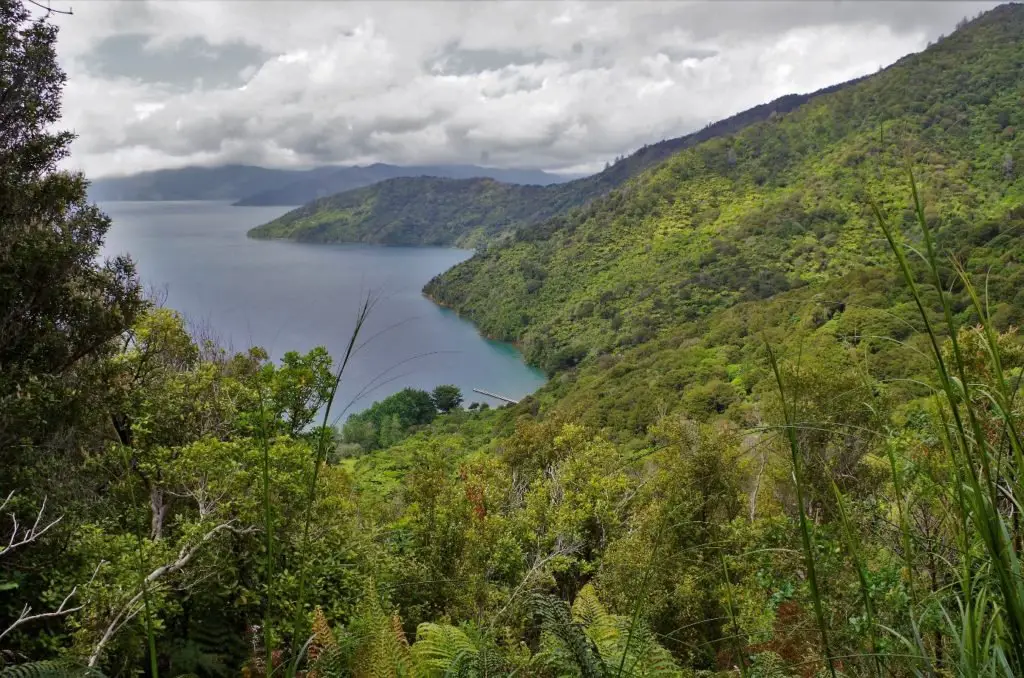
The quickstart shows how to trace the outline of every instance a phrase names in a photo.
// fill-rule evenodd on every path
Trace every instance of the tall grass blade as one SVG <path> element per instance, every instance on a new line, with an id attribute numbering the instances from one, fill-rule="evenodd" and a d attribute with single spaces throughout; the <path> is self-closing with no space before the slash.
<path id="1" fill-rule="evenodd" d="M 937 404 L 942 423 L 942 439 L 963 489 L 958 488 L 963 533 L 959 538 L 962 566 L 961 593 L 966 599 L 961 609 L 970 616 L 979 600 L 972 600 L 976 571 L 983 566 L 993 579 L 999 598 L 991 603 L 989 624 L 1005 624 L 1008 645 L 1015 671 L 1024 671 L 1024 596 L 1019 559 L 1005 519 L 999 508 L 999 465 L 981 425 L 979 412 L 973 400 L 964 356 L 948 293 L 942 284 L 935 241 L 925 216 L 913 171 L 908 169 L 914 212 L 925 243 L 923 258 L 940 302 L 951 349 L 951 366 L 947 364 L 939 345 L 938 335 L 930 320 L 902 245 L 876 204 L 871 205 L 877 220 L 895 256 L 925 325 L 945 401 Z M 959 275 L 983 323 L 992 365 L 998 386 L 996 400 L 1001 400 L 1006 391 L 994 331 L 973 287 L 965 275 Z M 960 639 L 971 644 L 961 649 L 961 658 L 979 656 L 980 635 L 973 623 L 962 629 L 970 637 Z M 987 562 L 980 562 L 972 549 L 971 533 L 978 536 L 988 557 Z M 1016 430 L 1011 420 L 1006 432 L 1007 437 L 1016 437 Z M 978 665 L 971 659 L 968 670 L 975 671 Z M 980 600 L 987 596 L 983 588 Z"/>
<path id="2" fill-rule="evenodd" d="M 274 643 L 272 627 L 274 575 L 274 534 L 273 517 L 270 494 L 270 445 L 264 392 L 261 383 L 259 395 L 260 419 L 259 438 L 262 460 L 262 474 L 261 485 L 263 507 L 266 557 L 264 574 L 266 583 L 266 604 L 263 621 L 264 665 L 268 676 L 273 672 Z"/>
<path id="3" fill-rule="evenodd" d="M 877 653 L 877 643 L 875 633 L 875 616 L 867 570 L 860 551 L 860 544 L 846 510 L 843 494 L 834 480 L 830 478 L 830 482 L 836 501 L 842 530 L 844 534 L 848 552 L 857 572 L 863 602 L 869 637 L 869 651 L 873 659 L 876 677 L 882 675 L 882 659 Z"/>
<path id="4" fill-rule="evenodd" d="M 327 457 L 327 451 L 333 441 L 330 425 L 330 412 L 346 369 L 355 351 L 360 332 L 375 304 L 376 298 L 373 294 L 366 296 L 357 312 L 355 324 L 351 334 L 341 363 L 335 375 L 333 384 L 325 405 L 322 423 L 317 437 L 313 462 L 313 466 L 304 507 L 302 535 L 299 554 L 300 570 L 298 592 L 292 638 L 292 649 L 293 659 L 287 671 L 288 678 L 294 678 L 302 655 L 298 650 L 307 635 L 304 612 L 306 592 L 308 580 L 308 569 L 303 561 L 309 545 L 309 536 L 320 470 Z"/>
<path id="5" fill-rule="evenodd" d="M 139 585 L 142 594 L 143 604 L 144 624 L 145 624 L 149 665 L 152 678 L 159 678 L 156 648 L 155 635 L 152 622 L 152 611 L 146 572 L 145 572 L 143 528 L 140 520 L 135 520 L 133 528 L 137 548 Z M 116 430 L 113 435 L 120 449 L 127 474 L 130 502 L 130 511 L 138 506 L 134 485 L 131 481 L 132 462 L 126 445 L 121 439 Z"/>
<path id="6" fill-rule="evenodd" d="M 747 678 L 748 673 L 745 654 L 741 641 L 740 630 L 736 618 L 734 606 L 731 581 L 727 565 L 724 554 L 720 552 L 720 560 L 723 571 L 726 593 L 727 611 L 731 627 L 731 636 L 733 637 L 734 649 L 740 672 L 742 678 Z"/>
<path id="7" fill-rule="evenodd" d="M 828 630 L 822 605 L 822 600 L 816 572 L 814 550 L 814 541 L 807 518 L 804 497 L 799 445 L 796 435 L 796 426 L 793 413 L 787 404 L 785 388 L 776 356 L 770 345 L 766 344 L 770 365 L 776 379 L 785 420 L 785 427 L 790 448 L 797 498 L 800 530 L 806 565 L 815 614 L 821 637 L 822 649 L 831 678 L 837 678 L 830 647 Z"/>

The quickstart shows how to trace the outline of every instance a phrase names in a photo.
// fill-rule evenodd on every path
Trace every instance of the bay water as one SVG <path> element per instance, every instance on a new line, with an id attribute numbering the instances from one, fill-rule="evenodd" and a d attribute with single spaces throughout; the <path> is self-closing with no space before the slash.
<path id="1" fill-rule="evenodd" d="M 459 249 L 310 244 L 247 239 L 246 230 L 282 215 L 289 207 L 235 207 L 226 202 L 107 202 L 99 205 L 113 220 L 104 248 L 105 256 L 127 252 L 136 262 L 142 283 L 165 299 L 164 304 L 182 313 L 191 325 L 237 351 L 260 345 L 276 360 L 289 350 L 305 351 L 324 345 L 337 361 L 343 356 L 359 307 L 367 293 L 378 298 L 360 336 L 363 343 L 346 370 L 333 413 L 354 412 L 406 386 L 430 390 L 438 384 L 454 384 L 462 389 L 466 403 L 476 401 L 499 405 L 499 401 L 472 392 L 473 387 L 519 399 L 544 383 L 543 374 L 525 364 L 515 347 L 483 338 L 472 324 L 426 299 L 420 290 L 430 278 L 469 257 L 471 252 Z"/>

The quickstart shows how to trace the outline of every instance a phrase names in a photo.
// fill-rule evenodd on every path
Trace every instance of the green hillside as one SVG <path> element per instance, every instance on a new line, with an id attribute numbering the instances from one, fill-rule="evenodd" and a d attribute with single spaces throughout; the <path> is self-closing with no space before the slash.
<path id="1" fill-rule="evenodd" d="M 250 237 L 288 239 L 310 242 L 358 242 L 397 245 L 448 245 L 475 246 L 522 226 L 538 223 L 602 196 L 681 150 L 716 137 L 734 133 L 749 125 L 795 109 L 813 98 L 852 85 L 852 81 L 807 94 L 788 95 L 714 123 L 693 134 L 648 145 L 597 174 L 561 184 L 542 186 L 508 184 L 486 179 L 400 178 L 381 182 L 366 188 L 342 193 L 313 201 L 249 232 Z"/>
<path id="2" fill-rule="evenodd" d="M 179 313 L 146 302 L 131 260 L 99 256 L 109 220 L 88 203 L 82 178 L 56 169 L 72 137 L 54 130 L 62 81 L 51 27 L 16 0 L 0 0 L 0 91 L 18 104 L 0 164 L 0 356 L 0 678 L 156 676 L 214 678 L 517 676 L 535 678 L 1013 678 L 1024 675 L 1024 338 L 1024 140 L 1024 5 L 1003 5 L 892 68 L 794 110 L 684 150 L 593 203 L 525 228 L 431 282 L 428 293 L 474 319 L 490 334 L 515 341 L 552 376 L 541 390 L 507 407 L 462 406 L 459 388 L 403 389 L 334 427 L 337 388 L 374 334 L 363 329 L 377 297 L 366 297 L 343 356 L 318 348 L 274 361 L 259 347 L 235 354 L 200 332 L 193 336 Z M 427 181 L 408 194 L 403 180 L 336 205 L 349 227 L 378 213 L 382 240 L 400 220 L 400 197 L 443 212 L 451 184 Z M 479 181 L 473 204 L 500 204 L 502 185 Z M 366 205 L 383 190 L 395 192 L 387 208 Z"/>
<path id="3" fill-rule="evenodd" d="M 1024 121 L 1024 43 L 1019 8 L 996 11 L 976 25 L 853 86 L 814 100 L 793 112 L 684 151 L 584 210 L 518 231 L 511 240 L 482 252 L 432 281 L 425 290 L 431 297 L 474 321 L 487 335 L 521 343 L 529 359 L 551 370 L 572 365 L 585 355 L 642 344 L 663 328 L 699 319 L 738 302 L 760 299 L 803 286 L 821 286 L 850 273 L 888 261 L 887 247 L 868 208 L 873 198 L 911 223 L 905 188 L 906 161 L 913 164 L 942 243 L 956 250 L 970 266 L 1006 264 L 988 283 L 995 299 L 1024 302 L 1016 259 L 1024 184 L 1024 138 L 1016 131 Z M 1003 321 L 1019 320 L 1021 316 L 1007 307 L 996 314 Z"/>
<path id="4" fill-rule="evenodd" d="M 497 230 L 535 213 L 535 201 L 548 187 L 507 184 L 488 179 L 450 179 L 431 177 L 390 179 L 367 187 L 316 200 L 288 213 L 269 223 L 250 230 L 248 236 L 255 238 L 284 238 L 307 242 L 359 242 L 395 245 L 449 245 L 478 228 Z"/>

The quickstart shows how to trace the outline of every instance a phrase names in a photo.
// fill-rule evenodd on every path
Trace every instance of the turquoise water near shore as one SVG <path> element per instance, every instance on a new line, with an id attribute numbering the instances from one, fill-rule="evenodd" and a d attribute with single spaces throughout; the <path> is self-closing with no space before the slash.
<path id="1" fill-rule="evenodd" d="M 473 387 L 519 399 L 545 383 L 543 373 L 526 365 L 515 347 L 481 337 L 472 324 L 425 298 L 420 290 L 430 278 L 472 255 L 470 251 L 446 248 L 415 248 L 354 245 L 322 245 L 247 239 L 246 231 L 289 210 L 281 207 L 235 207 L 223 202 L 112 202 L 99 205 L 113 219 L 103 254 L 128 253 L 136 261 L 142 282 L 166 298 L 165 305 L 182 312 L 191 323 L 236 350 L 261 345 L 276 359 L 289 350 L 305 351 L 322 344 L 339 360 L 349 338 L 358 307 L 367 293 L 379 298 L 361 336 L 367 342 L 356 355 L 340 388 L 338 403 L 354 412 L 404 387 L 429 388 L 450 382 L 462 388 L 466 401 L 501 403 L 470 391 Z"/>

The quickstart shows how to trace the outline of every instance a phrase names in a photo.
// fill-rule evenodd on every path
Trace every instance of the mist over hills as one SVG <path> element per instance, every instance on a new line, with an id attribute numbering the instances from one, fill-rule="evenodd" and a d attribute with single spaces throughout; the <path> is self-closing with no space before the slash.
<path id="1" fill-rule="evenodd" d="M 433 165 L 403 166 L 378 163 L 372 165 L 347 167 L 327 166 L 306 170 L 285 170 L 238 164 L 213 167 L 190 167 L 152 171 L 117 177 L 105 177 L 94 180 L 89 189 L 90 199 L 98 201 L 218 200 L 233 200 L 239 205 L 299 205 L 324 196 L 361 187 L 390 178 L 429 176 L 452 178 L 486 177 L 510 183 L 546 185 L 573 179 L 539 170 L 487 168 L 473 165 Z"/>

